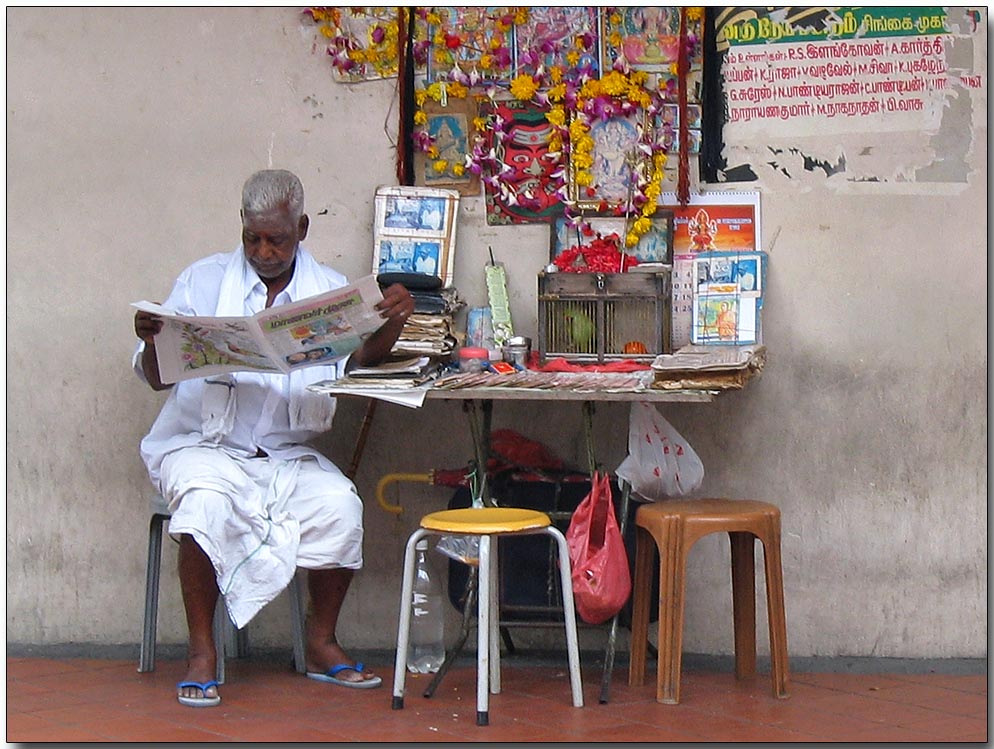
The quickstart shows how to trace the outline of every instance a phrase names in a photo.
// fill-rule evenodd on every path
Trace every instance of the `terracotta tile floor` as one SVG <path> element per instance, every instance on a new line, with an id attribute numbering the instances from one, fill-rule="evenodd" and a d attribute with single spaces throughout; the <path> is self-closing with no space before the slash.
<path id="1" fill-rule="evenodd" d="M 845 742 L 987 742 L 987 675 L 908 674 L 792 673 L 788 700 L 772 698 L 767 675 L 736 683 L 733 673 L 684 669 L 680 705 L 656 704 L 652 671 L 644 687 L 628 688 L 626 664 L 616 666 L 608 704 L 599 704 L 600 668 L 594 663 L 584 670 L 585 708 L 572 708 L 566 666 L 504 659 L 502 693 L 491 697 L 489 727 L 475 725 L 475 666 L 469 661 L 455 665 L 430 700 L 421 696 L 429 678 L 409 676 L 404 711 L 391 709 L 392 665 L 387 658 L 373 663 L 385 686 L 374 690 L 349 690 L 306 679 L 275 660 L 255 656 L 229 661 L 221 706 L 195 710 L 176 703 L 173 686 L 182 672 L 182 661 L 159 659 L 154 673 L 137 673 L 135 660 L 68 659 L 7 657 L 7 742 L 139 741 L 144 742 L 278 741 L 283 742 L 370 741 L 503 741 L 624 742 L 715 741 L 729 742 L 810 741 Z"/>

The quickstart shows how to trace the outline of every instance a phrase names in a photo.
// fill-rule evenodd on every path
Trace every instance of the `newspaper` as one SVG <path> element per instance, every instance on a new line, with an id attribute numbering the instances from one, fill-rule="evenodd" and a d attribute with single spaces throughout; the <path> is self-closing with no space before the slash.
<path id="1" fill-rule="evenodd" d="M 760 344 L 716 346 L 698 345 L 691 344 L 681 348 L 674 354 L 661 354 L 656 357 L 651 366 L 655 373 L 719 371 L 754 368 L 758 362 L 765 360 L 766 347 Z"/>
<path id="2" fill-rule="evenodd" d="M 133 307 L 162 316 L 163 326 L 155 341 L 160 377 L 166 383 L 239 371 L 286 373 L 310 366 L 329 363 L 354 351 L 385 322 L 373 306 L 383 298 L 374 275 L 369 275 L 347 286 L 289 304 L 267 308 L 249 317 L 207 317 L 179 315 L 157 304 L 146 301 L 132 303 Z"/>

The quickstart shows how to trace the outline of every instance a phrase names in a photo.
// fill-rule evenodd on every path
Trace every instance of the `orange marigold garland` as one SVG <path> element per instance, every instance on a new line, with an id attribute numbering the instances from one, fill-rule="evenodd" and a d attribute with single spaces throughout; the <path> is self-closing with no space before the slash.
<path id="1" fill-rule="evenodd" d="M 632 69 L 622 53 L 614 60 L 612 69 L 598 75 L 588 61 L 598 45 L 595 33 L 583 32 L 572 40 L 573 49 L 562 48 L 556 59 L 566 64 L 542 65 L 549 49 L 517 49 L 518 62 L 531 72 L 513 77 L 505 91 L 518 100 L 547 108 L 546 118 L 554 130 L 549 145 L 550 175 L 570 223 L 582 230 L 590 228 L 576 204 L 597 193 L 591 173 L 594 143 L 589 131 L 592 123 L 644 111 L 648 124 L 641 124 L 631 163 L 645 163 L 645 168 L 633 169 L 633 182 L 628 198 L 612 208 L 614 214 L 626 217 L 626 226 L 615 247 L 634 247 L 651 227 L 661 193 L 672 130 L 656 116 L 664 103 L 676 99 L 679 118 L 677 129 L 678 156 L 677 195 L 681 204 L 689 201 L 689 144 L 687 79 L 700 42 L 703 7 L 679 7 L 679 53 L 671 68 L 672 77 L 650 81 L 645 72 Z M 526 205 L 535 197 L 516 193 L 514 185 L 504 183 L 508 168 L 499 158 L 505 123 L 494 117 L 474 121 L 476 133 L 464 165 L 442 164 L 431 136 L 424 130 L 428 120 L 422 108 L 428 97 L 445 106 L 449 97 L 497 98 L 499 91 L 495 82 L 506 77 L 514 62 L 509 41 L 515 26 L 528 22 L 528 7 L 477 10 L 493 28 L 489 37 L 449 23 L 447 8 L 413 8 L 417 21 L 412 53 L 417 66 L 434 63 L 439 70 L 434 82 L 415 92 L 413 147 L 427 154 L 435 170 L 473 171 L 509 205 Z M 342 15 L 376 10 L 372 8 L 308 8 L 324 35 L 331 40 L 328 50 L 334 66 L 343 74 L 387 75 L 398 70 L 398 16 L 368 22 L 365 46 L 348 37 Z M 607 254 L 602 247 L 588 252 L 596 266 Z M 620 9 L 603 7 L 616 27 Z M 569 194 L 570 171 L 579 196 Z M 615 269 L 626 266 L 621 249 Z M 570 265 L 588 258 L 582 252 Z"/>

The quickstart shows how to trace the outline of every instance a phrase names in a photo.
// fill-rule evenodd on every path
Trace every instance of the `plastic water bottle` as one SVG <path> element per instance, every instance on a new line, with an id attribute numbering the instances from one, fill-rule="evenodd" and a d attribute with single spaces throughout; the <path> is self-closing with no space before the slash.
<path id="1" fill-rule="evenodd" d="M 438 671 L 445 659 L 444 636 L 444 619 L 442 591 L 439 576 L 428 558 L 428 541 L 423 539 L 416 544 L 416 568 L 413 588 L 412 613 L 407 663 L 408 670 L 413 673 L 433 673 Z"/>

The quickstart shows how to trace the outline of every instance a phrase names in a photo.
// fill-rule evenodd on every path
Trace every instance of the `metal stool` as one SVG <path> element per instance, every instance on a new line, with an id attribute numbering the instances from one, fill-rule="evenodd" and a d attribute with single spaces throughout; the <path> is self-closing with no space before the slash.
<path id="1" fill-rule="evenodd" d="M 776 506 L 761 501 L 721 499 L 697 499 L 682 501 L 665 500 L 642 505 L 638 508 L 635 519 L 637 530 L 629 686 L 644 685 L 653 554 L 658 549 L 659 567 L 657 703 L 679 704 L 685 591 L 686 558 L 692 545 L 704 535 L 726 531 L 730 537 L 736 679 L 748 678 L 756 674 L 756 622 L 754 541 L 759 538 L 764 550 L 772 684 L 773 694 L 779 698 L 787 698 L 788 662 L 781 555 L 781 514 Z"/>
<path id="2" fill-rule="evenodd" d="M 149 529 L 144 615 L 138 672 L 149 672 L 154 670 L 155 664 L 158 600 L 163 530 L 163 525 L 170 517 L 167 503 L 161 495 L 156 494 L 149 499 L 151 514 Z M 219 598 L 214 615 L 214 635 L 217 651 L 217 663 L 216 680 L 223 685 L 225 678 L 225 654 L 233 651 L 237 658 L 248 654 L 247 631 L 236 629 L 225 611 L 223 601 Z M 291 621 L 295 670 L 300 673 L 306 672 L 305 657 L 304 608 L 299 569 L 288 585 L 291 602 Z"/>
<path id="3" fill-rule="evenodd" d="M 563 590 L 568 593 L 572 588 L 568 548 L 564 535 L 552 525 L 549 516 L 539 511 L 514 508 L 483 507 L 440 511 L 423 516 L 419 528 L 410 536 L 406 546 L 403 576 L 392 704 L 393 709 L 403 709 L 415 565 L 416 543 L 429 534 L 479 537 L 478 571 L 479 589 L 477 612 L 477 725 L 489 725 L 489 693 L 500 693 L 500 640 L 498 634 L 499 614 L 497 572 L 497 547 L 500 536 L 546 534 L 556 539 Z M 572 595 L 566 594 L 563 604 L 573 705 L 582 708 L 583 700 L 575 613 Z"/>

